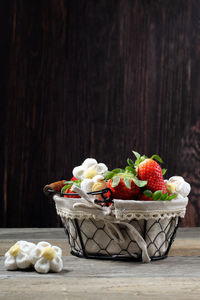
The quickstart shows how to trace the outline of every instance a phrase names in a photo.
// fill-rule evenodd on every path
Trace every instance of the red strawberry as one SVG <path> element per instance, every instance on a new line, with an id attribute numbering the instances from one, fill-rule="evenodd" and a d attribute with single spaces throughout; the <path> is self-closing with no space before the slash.
<path id="1" fill-rule="evenodd" d="M 139 200 L 144 201 L 152 201 L 152 198 L 146 196 L 146 195 L 143 194 L 139 196 Z"/>
<path id="2" fill-rule="evenodd" d="M 77 178 L 73 176 L 71 179 L 71 181 L 77 181 L 78 179 Z"/>
<path id="3" fill-rule="evenodd" d="M 163 178 L 162 171 L 161 167 L 160 166 L 157 162 L 152 159 L 146 159 L 138 165 L 137 170 L 138 178 L 141 180 L 146 180 L 147 182 L 146 188 L 152 191 L 153 192 L 158 190 L 162 190 L 164 194 L 165 193 L 167 192 L 165 183 Z"/>
<path id="4" fill-rule="evenodd" d="M 78 194 L 77 196 L 75 195 L 76 196 L 68 195 L 64 195 L 65 198 L 80 198 L 80 197 Z M 71 191 L 71 189 L 69 186 L 65 191 L 64 193 L 72 193 L 72 194 L 76 192 Z"/>
<path id="5" fill-rule="evenodd" d="M 140 192 L 140 188 L 133 182 L 133 180 L 126 178 L 120 177 L 118 184 L 115 186 L 113 186 L 113 179 L 111 179 L 106 183 L 107 187 L 111 189 L 113 193 L 113 198 L 118 199 L 130 200 L 131 199 L 136 199 Z M 128 180 L 130 183 L 130 188 L 127 187 L 124 180 Z"/>

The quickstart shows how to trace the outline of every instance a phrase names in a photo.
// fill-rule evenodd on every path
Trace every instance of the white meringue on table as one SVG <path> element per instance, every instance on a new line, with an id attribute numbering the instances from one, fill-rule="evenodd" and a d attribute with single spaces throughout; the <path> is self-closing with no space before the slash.
<path id="1" fill-rule="evenodd" d="M 56 272 L 60 272 L 63 268 L 62 254 L 62 250 L 58 247 L 57 246 L 53 246 L 49 243 L 44 241 L 38 243 L 35 248 L 31 251 L 30 256 L 30 260 L 33 265 L 34 265 L 35 270 L 39 273 L 47 273 L 50 271 Z"/>
<path id="2" fill-rule="evenodd" d="M 30 267 L 31 265 L 30 257 L 29 255 L 32 250 L 35 249 L 36 245 L 33 243 L 25 241 L 17 241 L 5 254 L 5 260 L 4 264 L 7 270 L 25 269 Z"/>

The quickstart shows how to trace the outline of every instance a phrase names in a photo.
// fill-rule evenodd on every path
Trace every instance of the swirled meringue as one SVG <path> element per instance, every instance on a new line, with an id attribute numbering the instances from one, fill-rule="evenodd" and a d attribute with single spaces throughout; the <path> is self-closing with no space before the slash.
<path id="1" fill-rule="evenodd" d="M 47 273 L 50 271 L 56 272 L 60 272 L 63 268 L 62 254 L 62 250 L 58 247 L 57 246 L 53 246 L 47 242 L 42 242 L 38 243 L 36 247 L 31 251 L 30 256 L 30 260 L 31 262 L 34 266 L 35 270 L 39 273 Z"/>
<path id="2" fill-rule="evenodd" d="M 72 172 L 74 177 L 75 177 L 78 179 L 91 179 L 96 176 L 98 175 L 102 175 L 108 170 L 107 166 L 103 163 L 99 163 L 93 158 L 87 158 L 82 164 L 82 165 L 75 167 Z"/>
<path id="3" fill-rule="evenodd" d="M 188 196 L 191 190 L 191 187 L 189 183 L 185 181 L 183 177 L 179 176 L 174 176 L 165 181 L 168 192 L 173 192 L 173 194 L 177 194 L 182 196 L 184 198 Z M 167 186 L 169 183 L 169 189 Z M 173 186 L 173 189 L 170 188 Z"/>
<path id="4" fill-rule="evenodd" d="M 29 257 L 30 252 L 37 246 L 35 244 L 30 242 L 24 241 L 17 241 L 5 254 L 5 259 L 4 264 L 7 270 L 25 269 L 30 267 L 31 266 L 30 255 Z"/>

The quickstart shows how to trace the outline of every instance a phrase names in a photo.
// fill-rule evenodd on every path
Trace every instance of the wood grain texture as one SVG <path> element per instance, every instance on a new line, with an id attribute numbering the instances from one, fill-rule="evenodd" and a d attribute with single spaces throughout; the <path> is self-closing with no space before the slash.
<path id="1" fill-rule="evenodd" d="M 50 278 L 45 275 L 32 278 L 27 278 L 27 276 L 19 278 L 6 278 L 2 280 L 0 284 L 1 289 L 0 300 L 10 300 L 14 299 L 19 300 L 23 298 L 25 300 L 36 300 L 42 296 L 42 299 L 47 300 L 52 300 L 56 299 L 60 300 L 65 299 L 70 299 L 79 300 L 80 298 L 84 300 L 101 300 L 102 298 L 106 300 L 113 300 L 117 299 L 122 300 L 128 300 L 132 298 L 136 300 L 145 300 L 152 299 L 159 300 L 161 296 L 163 300 L 173 299 L 182 300 L 186 300 L 190 299 L 195 300 L 199 299 L 200 291 L 200 279 L 192 277 L 176 278 L 160 278 L 150 277 L 146 278 L 144 285 L 144 278 L 125 278 L 121 277 L 115 278 L 76 278 L 68 278 L 66 277 L 62 278 L 58 273 L 57 276 Z"/>
<path id="2" fill-rule="evenodd" d="M 98 299 L 132 299 L 166 299 L 199 299 L 200 291 L 200 282 L 199 259 L 196 257 L 169 257 L 168 259 L 154 262 L 149 264 L 122 262 L 91 260 L 83 259 L 72 257 L 63 257 L 64 269 L 59 273 L 39 274 L 32 269 L 28 270 L 6 271 L 3 263 L 3 259 L 0 257 L 0 299 L 6 300 L 11 299 L 37 299 L 42 296 L 43 299 Z"/>
<path id="3" fill-rule="evenodd" d="M 192 189 L 188 211 L 182 226 L 200 226 L 200 106 L 199 102 L 200 66 L 200 5 L 198 0 L 164 0 L 134 1 L 128 0 L 90 1 L 82 0 L 60 0 L 40 1 L 10 0 L 2 4 L 1 35 L 2 39 L 1 58 L 2 65 L 1 76 L 3 80 L 1 85 L 2 95 L 0 118 L 2 126 L 1 137 L 3 142 L 0 148 L 1 183 L 0 227 L 48 227 L 61 225 L 53 205 L 43 194 L 42 190 L 45 184 L 65 178 L 70 178 L 72 168 L 90 156 L 104 162 L 111 168 L 123 166 L 132 149 L 148 155 L 156 153 L 163 157 L 168 171 L 167 176 L 182 175 L 191 183 Z"/>
<path id="4" fill-rule="evenodd" d="M 24 240 L 32 242 L 37 244 L 42 241 L 48 241 L 51 245 L 55 245 L 61 248 L 63 256 L 71 256 L 70 251 L 70 247 L 68 243 L 66 234 L 62 228 L 3 228 L 0 232 L 0 256 L 3 256 L 14 243 L 20 240 Z M 175 241 L 173 243 L 168 256 L 200 256 L 200 231 L 198 227 L 192 227 L 188 228 L 179 228 L 177 234 Z"/>

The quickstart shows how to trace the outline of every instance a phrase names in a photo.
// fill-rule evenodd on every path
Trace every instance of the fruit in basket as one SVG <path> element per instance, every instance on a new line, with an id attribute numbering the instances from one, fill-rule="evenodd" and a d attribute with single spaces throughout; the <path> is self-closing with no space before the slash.
<path id="1" fill-rule="evenodd" d="M 164 194 L 165 193 L 167 192 L 166 186 L 163 178 L 162 171 L 161 167 L 160 166 L 157 162 L 152 159 L 145 159 L 144 161 L 139 164 L 137 169 L 138 177 L 139 179 L 143 180 L 147 180 L 147 185 L 146 187 L 152 191 L 152 192 L 160 190 L 162 190 Z"/>
<path id="2" fill-rule="evenodd" d="M 146 180 L 147 182 L 146 188 L 153 192 L 162 190 L 163 194 L 167 192 L 166 185 L 164 181 L 163 174 L 166 170 L 163 171 L 161 167 L 154 159 L 155 159 L 162 163 L 163 162 L 161 158 L 157 155 L 154 155 L 150 158 L 145 157 L 147 156 L 142 155 L 141 157 L 139 153 L 133 151 L 137 159 L 135 163 L 134 162 L 134 166 L 136 169 L 137 175 L 140 180 Z"/>
<path id="3" fill-rule="evenodd" d="M 133 199 L 137 199 L 137 198 L 140 193 L 140 187 L 146 186 L 147 182 L 148 181 L 144 181 L 138 180 L 139 179 L 135 176 L 135 172 L 134 170 L 129 168 L 129 167 L 124 168 L 126 169 L 121 169 L 119 168 L 114 170 L 107 173 L 106 178 L 108 180 L 106 186 L 112 190 L 113 196 L 116 199 L 122 199 L 126 200 Z"/>
<path id="4" fill-rule="evenodd" d="M 98 192 L 104 190 L 106 187 L 111 189 L 114 199 L 132 200 L 155 201 L 159 200 L 163 201 L 175 198 L 179 190 L 183 191 L 183 195 L 188 194 L 189 188 L 181 177 L 176 176 L 171 178 L 171 181 L 167 180 L 164 181 L 163 175 L 167 171 L 161 168 L 158 162 L 163 163 L 162 159 L 156 154 L 149 158 L 134 151 L 133 152 L 136 157 L 136 162 L 128 158 L 127 161 L 128 165 L 125 169 L 119 168 L 109 171 L 107 167 L 104 163 L 98 163 L 94 158 L 87 158 L 81 165 L 74 168 L 73 171 L 73 176 L 70 181 L 66 181 L 64 186 L 60 192 L 70 193 L 72 195 L 65 195 L 65 197 L 73 198 L 77 198 L 77 196 L 73 196 L 72 187 L 73 185 L 77 185 L 83 191 L 92 197 L 91 192 Z"/>
<path id="5" fill-rule="evenodd" d="M 153 199 L 152 198 L 147 196 L 143 193 L 143 194 L 140 195 L 138 199 L 138 200 L 145 201 L 152 201 Z"/>
<path id="6" fill-rule="evenodd" d="M 127 200 L 132 199 L 136 199 L 140 192 L 140 188 L 130 179 L 122 177 L 113 178 L 115 179 L 111 179 L 106 183 L 107 187 L 111 189 L 113 194 L 113 197 L 116 199 L 122 199 Z M 116 186 L 116 182 L 118 182 L 117 184 Z"/>
<path id="7" fill-rule="evenodd" d="M 80 198 L 80 196 L 78 195 L 73 195 L 75 196 L 71 195 L 64 195 L 65 198 Z M 72 191 L 70 187 L 69 187 L 63 192 L 66 193 L 74 194 L 75 192 Z"/>
<path id="8" fill-rule="evenodd" d="M 67 194 L 67 193 L 74 194 L 74 193 L 71 189 L 72 185 L 75 184 L 79 186 L 80 186 L 80 180 L 76 180 L 78 179 L 74 177 L 72 177 L 70 181 L 65 181 L 64 185 L 61 190 L 61 192 Z M 74 195 L 64 195 L 65 198 L 80 198 L 80 196 L 78 195 L 72 196 Z"/>
<path id="9" fill-rule="evenodd" d="M 153 193 L 149 190 L 145 190 L 139 197 L 139 200 L 146 201 L 168 201 L 173 199 L 177 197 L 177 194 L 169 195 L 168 192 L 164 193 L 163 194 L 163 190 L 158 190 Z"/>

